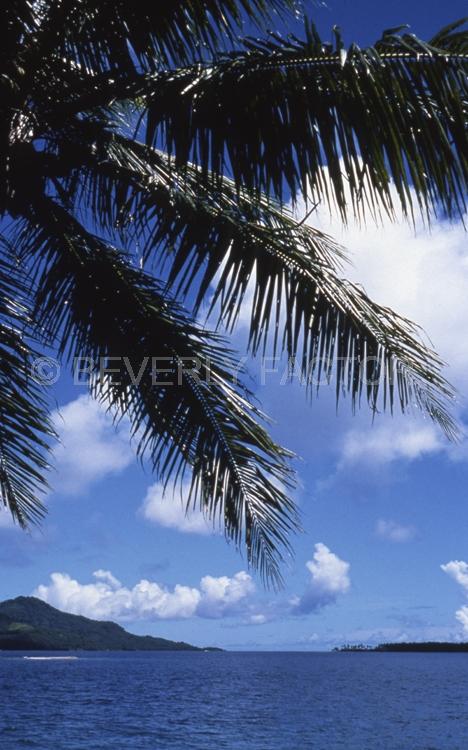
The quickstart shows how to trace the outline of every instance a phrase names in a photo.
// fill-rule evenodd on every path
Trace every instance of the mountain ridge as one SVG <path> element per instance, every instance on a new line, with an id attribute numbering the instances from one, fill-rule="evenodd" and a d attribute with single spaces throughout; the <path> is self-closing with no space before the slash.
<path id="1" fill-rule="evenodd" d="M 120 650 L 131 651 L 135 650 L 153 651 L 157 650 L 188 651 L 221 650 L 212 648 L 204 649 L 190 644 L 147 635 L 141 636 L 129 633 L 121 626 L 111 621 L 98 621 L 83 616 L 64 612 L 35 597 L 21 596 L 0 602 L 0 650 L 57 650 L 61 651 L 72 650 Z"/>

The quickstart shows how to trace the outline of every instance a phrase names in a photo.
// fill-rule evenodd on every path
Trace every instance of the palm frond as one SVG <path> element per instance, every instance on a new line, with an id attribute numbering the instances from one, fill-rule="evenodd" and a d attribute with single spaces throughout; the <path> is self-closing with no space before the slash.
<path id="1" fill-rule="evenodd" d="M 415 406 L 435 420 L 451 438 L 458 432 L 448 407 L 455 394 L 442 375 L 443 362 L 423 344 L 420 329 L 408 320 L 373 302 L 360 287 L 341 278 L 341 267 L 345 257 L 343 249 L 324 233 L 305 225 L 267 199 L 251 199 L 246 191 L 239 193 L 234 183 L 226 178 L 213 189 L 211 180 L 206 181 L 201 170 L 193 166 L 178 173 L 172 160 L 163 154 L 115 135 L 88 157 L 88 171 L 84 181 L 84 193 L 89 199 L 88 206 L 99 227 L 124 234 L 130 226 L 131 237 L 146 238 L 141 259 L 163 273 L 175 294 L 192 300 L 196 314 L 207 297 L 211 296 L 211 310 L 218 309 L 220 320 L 231 331 L 235 325 L 241 305 L 249 304 L 246 290 L 253 286 L 255 292 L 251 299 L 250 348 L 255 355 L 271 342 L 274 354 L 281 350 L 295 360 L 305 383 L 335 380 L 337 397 L 349 391 L 354 409 L 364 395 L 373 410 L 393 408 L 396 401 L 403 412 Z"/>
<path id="2" fill-rule="evenodd" d="M 442 375 L 442 362 L 422 343 L 415 325 L 371 301 L 362 289 L 342 278 L 343 250 L 328 236 L 295 220 L 285 205 L 300 195 L 337 211 L 342 218 L 392 215 L 399 206 L 408 217 L 418 209 L 427 217 L 439 210 L 452 217 L 465 209 L 467 170 L 466 112 L 468 37 L 461 23 L 452 24 L 426 43 L 400 29 L 388 30 L 372 48 L 346 47 L 337 28 L 333 45 L 324 43 L 313 26 L 306 26 L 305 40 L 271 34 L 266 40 L 247 38 L 240 50 L 233 50 L 244 19 L 258 23 L 296 6 L 295 0 L 196 0 L 149 5 L 141 1 L 7 0 L 1 36 L 3 114 L 0 124 L 0 216 L 14 218 L 21 228 L 13 256 L 6 247 L 0 258 L 0 495 L 22 525 L 38 517 L 50 429 L 43 392 L 27 374 L 27 359 L 35 356 L 30 337 L 33 299 L 35 335 L 57 347 L 64 358 L 85 357 L 112 365 L 115 357 L 124 365 L 92 380 L 91 391 L 116 414 L 129 416 L 141 457 L 148 456 L 163 482 L 177 481 L 191 471 L 189 505 L 197 504 L 237 546 L 245 545 L 249 562 L 277 583 L 279 560 L 297 523 L 293 502 L 286 496 L 291 482 L 287 451 L 273 442 L 248 391 L 233 381 L 238 367 L 223 338 L 204 329 L 194 318 L 210 296 L 212 313 L 231 331 L 243 305 L 250 304 L 250 347 L 254 355 L 271 347 L 295 360 L 306 383 L 335 379 L 337 397 L 350 392 L 353 408 L 365 397 L 372 409 L 419 406 L 453 438 L 456 429 L 447 407 L 454 394 Z M 134 379 L 150 358 L 166 357 L 178 378 L 176 387 L 155 380 L 152 366 Z M 195 360 L 198 373 L 182 365 Z M 183 299 L 189 313 L 174 298 Z"/>
<path id="3" fill-rule="evenodd" d="M 48 456 L 50 442 L 55 436 L 51 423 L 43 389 L 35 380 L 30 370 L 37 353 L 31 347 L 26 334 L 31 327 L 30 312 L 28 308 L 25 283 L 19 276 L 18 269 L 5 259 L 0 259 L 0 501 L 11 513 L 14 519 L 23 527 L 40 519 L 45 513 L 41 498 L 47 486 L 45 475 L 49 467 Z"/>
<path id="4" fill-rule="evenodd" d="M 459 23 L 440 33 L 428 44 L 409 34 L 386 33 L 373 47 L 361 49 L 355 44 L 346 49 L 337 30 L 334 46 L 324 43 L 313 26 L 306 26 L 306 41 L 274 35 L 268 40 L 246 40 L 247 49 L 206 64 L 160 73 L 147 82 L 147 140 L 174 155 L 179 169 L 190 161 L 197 162 L 214 181 L 221 181 L 223 173 L 231 174 L 237 187 L 283 198 L 286 188 L 294 199 L 299 195 L 309 195 L 312 201 L 337 209 L 344 220 L 351 213 L 363 219 L 369 212 L 377 217 L 382 210 L 393 216 L 395 200 L 391 185 L 397 186 L 397 201 L 408 216 L 418 207 L 425 215 L 441 210 L 452 216 L 464 212 L 468 169 L 467 108 L 468 35 Z M 348 189 L 351 194 L 351 206 L 347 200 Z"/>
<path id="5" fill-rule="evenodd" d="M 105 361 L 111 369 L 117 359 L 122 365 L 117 376 L 97 377 L 92 384 L 93 393 L 120 416 L 125 415 L 130 419 L 140 455 L 149 457 L 156 473 L 165 482 L 181 480 L 186 469 L 192 470 L 188 505 L 198 505 L 209 518 L 220 523 L 229 539 L 239 547 L 245 546 L 249 564 L 259 568 L 266 580 L 276 584 L 280 581 L 278 562 L 282 558 L 281 547 L 288 551 L 287 535 L 297 526 L 294 504 L 287 496 L 285 488 L 291 488 L 292 476 L 286 460 L 292 455 L 274 443 L 258 420 L 265 418 L 249 400 L 249 393 L 235 386 L 236 361 L 221 338 L 202 329 L 164 292 L 157 281 L 129 263 L 121 253 L 88 232 L 62 208 L 50 199 L 34 208 L 35 230 L 24 233 L 20 243 L 27 258 L 29 247 L 41 258 L 36 271 L 38 288 L 35 320 L 59 346 L 60 352 L 72 362 L 77 358 L 88 358 L 97 365 Z M 160 367 L 174 370 L 171 375 L 154 378 L 153 359 Z M 145 364 L 142 378 L 134 377 Z"/>
<path id="6" fill-rule="evenodd" d="M 109 70 L 130 72 L 141 66 L 148 70 L 154 70 L 168 65 L 203 59 L 217 47 L 233 41 L 246 20 L 259 24 L 275 15 L 288 13 L 299 4 L 294 0 L 199 0 L 149 3 L 143 0 L 102 0 L 98 2 L 67 0 L 41 0 L 36 6 L 39 27 L 29 51 L 31 60 L 45 60 L 50 55 L 63 56 L 94 72 Z"/>
<path id="7" fill-rule="evenodd" d="M 3 71 L 13 61 L 14 57 L 26 34 L 34 30 L 36 25 L 36 16 L 34 8 L 34 3 L 27 0 L 6 0 L 2 5 L 2 23 L 0 27 L 0 58 Z"/>

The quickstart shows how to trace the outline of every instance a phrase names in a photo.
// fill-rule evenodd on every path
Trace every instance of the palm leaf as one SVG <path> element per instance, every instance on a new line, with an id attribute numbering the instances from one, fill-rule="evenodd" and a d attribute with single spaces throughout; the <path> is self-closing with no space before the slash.
<path id="1" fill-rule="evenodd" d="M 247 39 L 239 50 L 233 49 L 244 19 L 261 24 L 273 14 L 296 7 L 294 0 L 217 0 L 146 4 L 141 1 L 7 1 L 0 50 L 4 115 L 0 124 L 0 215 L 15 218 L 20 229 L 14 254 L 5 245 L 0 267 L 0 485 L 2 499 L 22 525 L 38 517 L 50 428 L 42 390 L 28 376 L 28 359 L 34 356 L 30 306 L 34 300 L 35 337 L 57 346 L 62 357 L 122 358 L 127 352 L 127 367 L 91 382 L 92 392 L 118 416 L 129 416 L 141 457 L 148 456 L 162 481 L 180 481 L 187 470 L 192 476 L 188 505 L 198 504 L 270 579 L 278 581 L 278 561 L 288 548 L 287 533 L 296 526 L 294 506 L 287 493 L 291 478 L 287 452 L 271 441 L 249 393 L 233 382 L 236 364 L 223 339 L 199 326 L 194 317 L 208 298 L 220 322 L 231 331 L 252 287 L 250 347 L 253 354 L 269 348 L 295 358 L 310 389 L 314 379 L 335 379 L 337 397 L 348 391 L 355 407 L 364 396 L 374 410 L 398 403 L 404 411 L 416 403 L 453 436 L 456 430 L 446 406 L 454 394 L 443 377 L 439 358 L 422 344 L 416 326 L 370 300 L 363 290 L 342 278 L 343 251 L 330 237 L 295 220 L 283 204 L 300 196 L 324 203 L 343 217 L 392 214 L 399 205 L 408 216 L 418 207 L 426 216 L 439 209 L 451 216 L 464 211 L 467 173 L 466 112 L 467 35 L 460 23 L 445 28 L 427 44 L 400 30 L 390 30 L 370 49 L 346 48 L 337 29 L 333 45 L 325 44 L 312 25 L 306 27 L 305 40 L 271 35 L 265 40 Z M 181 359 L 201 362 L 202 379 L 182 370 L 180 386 L 170 388 L 146 376 L 135 382 L 134 374 L 152 353 L 169 358 L 178 372 Z M 182 309 L 173 297 L 181 297 L 193 312 Z"/>
<path id="2" fill-rule="evenodd" d="M 272 35 L 270 40 L 247 40 L 247 50 L 201 65 L 160 73 L 147 82 L 147 142 L 161 144 L 174 156 L 180 168 L 191 160 L 201 165 L 207 178 L 209 168 L 213 179 L 221 182 L 223 173 L 231 173 L 237 186 L 283 198 L 286 187 L 292 196 L 309 195 L 313 202 L 336 208 L 344 220 L 350 212 L 361 219 L 370 212 L 377 216 L 382 209 L 392 216 L 396 205 L 391 185 L 396 186 L 399 203 L 405 214 L 411 214 L 416 204 L 426 216 L 440 208 L 451 216 L 465 211 L 468 145 L 466 136 L 468 45 L 468 34 L 457 24 L 426 43 L 407 33 L 401 36 L 388 32 L 372 47 L 363 50 L 354 44 L 346 51 L 338 32 L 333 46 L 324 43 L 313 26 L 307 27 L 306 41 Z M 345 197 L 350 189 L 351 206 Z M 323 174 L 326 167 L 330 180 Z"/>
<path id="3" fill-rule="evenodd" d="M 37 354 L 31 347 L 25 333 L 31 327 L 30 312 L 27 305 L 26 286 L 18 274 L 18 269 L 5 259 L 0 261 L 0 501 L 11 513 L 13 517 L 22 527 L 41 518 L 45 511 L 40 497 L 48 486 L 43 477 L 49 466 L 47 458 L 51 438 L 56 437 L 51 423 L 43 390 L 31 374 L 30 368 Z"/>
<path id="4" fill-rule="evenodd" d="M 183 2 L 149 3 L 143 0 L 102 0 L 98 3 L 88 1 L 64 0 L 59 3 L 54 0 L 42 0 L 36 6 L 35 18 L 39 24 L 29 49 L 28 59 L 40 63 L 52 55 L 72 59 L 82 67 L 96 73 L 110 70 L 129 72 L 141 67 L 152 70 L 166 66 L 204 58 L 208 52 L 233 40 L 246 20 L 259 25 L 276 14 L 285 14 L 298 4 L 293 0 L 193 0 Z"/>
<path id="5" fill-rule="evenodd" d="M 454 393 L 441 374 L 442 361 L 422 343 L 419 329 L 408 320 L 373 302 L 361 288 L 341 278 L 344 251 L 328 236 L 295 220 L 293 216 L 268 201 L 253 199 L 245 191 L 239 194 L 234 183 L 226 178 L 215 189 L 200 169 L 191 166 L 179 174 L 173 161 L 163 154 L 114 134 L 87 156 L 88 171 L 82 174 L 90 213 L 101 228 L 123 234 L 130 226 L 130 246 L 136 236 L 142 244 L 142 261 L 164 273 L 175 294 L 192 300 L 196 314 L 207 297 L 212 295 L 211 310 L 218 309 L 220 321 L 232 331 L 250 285 L 255 289 L 251 303 L 250 348 L 255 355 L 271 342 L 274 354 L 281 350 L 296 361 L 305 383 L 335 379 L 337 397 L 348 390 L 355 408 L 364 393 L 372 409 L 393 408 L 395 399 L 403 412 L 415 405 L 441 425 L 451 438 L 458 432 L 447 407 Z"/>
<path id="6" fill-rule="evenodd" d="M 297 526 L 294 505 L 285 492 L 293 480 L 285 460 L 292 454 L 275 444 L 258 421 L 263 419 L 261 412 L 249 402 L 249 393 L 235 387 L 236 362 L 223 340 L 201 328 L 182 311 L 153 278 L 131 265 L 124 255 L 85 230 L 62 208 L 51 200 L 36 204 L 34 215 L 35 231 L 25 231 L 19 241 L 25 261 L 31 250 L 41 261 L 35 265 L 38 289 L 35 317 L 38 327 L 46 330 L 51 342 L 56 342 L 62 355 L 72 362 L 77 358 L 89 358 L 96 363 L 127 359 L 118 376 L 98 377 L 92 383 L 92 392 L 120 417 L 125 415 L 130 419 L 140 455 L 149 456 L 155 472 L 165 482 L 182 480 L 185 470 L 192 469 L 188 505 L 197 505 L 214 521 L 218 519 L 226 534 L 238 547 L 245 546 L 249 564 L 259 569 L 267 581 L 277 584 L 280 580 L 278 561 L 282 559 L 281 546 L 288 550 L 287 534 Z M 168 385 L 155 380 L 151 367 L 153 357 L 175 371 Z M 146 367 L 141 380 L 134 376 L 145 362 Z M 200 376 L 192 374 L 193 363 L 199 363 Z"/>

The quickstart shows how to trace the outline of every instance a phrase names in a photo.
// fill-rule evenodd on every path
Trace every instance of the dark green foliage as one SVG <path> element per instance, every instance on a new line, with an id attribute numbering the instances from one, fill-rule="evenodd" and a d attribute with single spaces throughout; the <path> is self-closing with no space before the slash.
<path id="1" fill-rule="evenodd" d="M 47 487 L 44 474 L 48 467 L 47 459 L 48 439 L 54 436 L 48 413 L 47 406 L 42 390 L 30 376 L 29 365 L 36 354 L 29 340 L 25 339 L 23 327 L 30 323 L 30 306 L 25 285 L 17 269 L 7 259 L 0 260 L 0 502 L 8 508 L 17 522 L 24 528 L 28 522 L 39 520 L 44 510 L 38 502 L 38 497 Z"/>
<path id="2" fill-rule="evenodd" d="M 347 644 L 332 650 L 339 652 L 364 652 L 368 653 L 383 652 L 399 652 L 403 653 L 422 652 L 433 653 L 442 652 L 468 652 L 468 642 L 430 642 L 406 642 L 386 643 L 380 644 L 374 647 L 362 644 L 354 645 Z"/>
<path id="3" fill-rule="evenodd" d="M 128 633 L 120 626 L 112 622 L 91 620 L 85 617 L 62 612 L 35 597 L 20 597 L 0 603 L 0 650 L 176 650 L 185 650 L 196 651 L 200 649 L 185 643 L 147 636 L 138 636 Z"/>
<path id="4" fill-rule="evenodd" d="M 440 642 L 407 642 L 403 643 L 384 643 L 377 646 L 375 650 L 381 652 L 468 652 L 468 643 Z"/>
<path id="5" fill-rule="evenodd" d="M 402 643 L 384 643 L 377 646 L 375 650 L 381 652 L 468 652 L 468 643 L 440 642 L 406 642 Z"/>
<path id="6" fill-rule="evenodd" d="M 212 168 L 215 185 L 227 168 L 232 172 L 237 186 L 282 198 L 286 185 L 295 199 L 299 194 L 328 205 L 345 219 L 350 213 L 361 218 L 383 210 L 392 215 L 396 207 L 391 191 L 392 183 L 397 187 L 398 203 L 406 214 L 415 210 L 410 188 L 414 187 L 418 207 L 429 214 L 432 209 L 443 208 L 450 215 L 464 212 L 468 163 L 466 144 L 466 111 L 468 44 L 467 35 L 460 32 L 461 23 L 425 43 L 411 35 L 388 32 L 371 48 L 361 50 L 355 43 L 347 50 L 337 29 L 335 46 L 325 44 L 314 27 L 308 27 L 306 40 L 273 36 L 268 39 L 249 40 L 245 51 L 232 53 L 212 64 L 158 74 L 145 85 L 148 114 L 147 140 L 151 143 L 163 131 L 165 144 L 182 166 L 192 157 L 206 169 Z M 324 166 L 329 170 L 330 182 L 324 180 Z M 351 206 L 347 201 L 346 191 L 351 191 Z"/>
<path id="7" fill-rule="evenodd" d="M 92 380 L 91 391 L 118 419 L 128 416 L 140 458 L 149 459 L 157 477 L 167 484 L 191 475 L 187 508 L 198 505 L 274 584 L 280 581 L 278 563 L 289 551 L 289 533 L 299 526 L 291 495 L 290 453 L 268 437 L 265 419 L 237 375 L 235 356 L 224 339 L 201 324 L 198 317 L 206 300 L 227 330 L 233 329 L 250 283 L 254 290 L 250 311 L 250 350 L 254 354 L 270 349 L 296 358 L 309 391 L 313 378 L 334 379 L 337 396 L 349 391 L 354 408 L 364 397 L 372 409 L 421 408 L 453 438 L 457 431 L 448 409 L 453 395 L 437 355 L 422 344 L 415 325 L 371 301 L 362 289 L 343 279 L 344 252 L 330 237 L 296 220 L 286 202 L 304 197 L 323 203 L 341 217 L 422 212 L 428 219 L 435 210 L 454 216 L 464 211 L 467 173 L 466 112 L 467 35 L 461 23 L 451 25 L 426 44 L 401 29 L 388 31 L 371 49 L 346 48 L 337 29 L 329 46 L 307 22 L 303 39 L 268 34 L 238 42 L 244 18 L 262 28 L 299 7 L 295 0 L 194 0 L 168 3 L 17 0 L 4 4 L 0 51 L 0 213 L 3 236 L 0 259 L 0 498 L 22 525 L 40 516 L 48 445 L 53 437 L 42 388 L 27 375 L 36 350 L 46 344 L 71 366 L 75 357 L 102 359 L 125 356 L 135 374 L 147 358 L 170 357 L 178 373 L 181 361 L 199 361 L 199 379 L 183 367 L 178 385 L 170 388 L 146 376 L 136 383 L 129 373 Z"/>

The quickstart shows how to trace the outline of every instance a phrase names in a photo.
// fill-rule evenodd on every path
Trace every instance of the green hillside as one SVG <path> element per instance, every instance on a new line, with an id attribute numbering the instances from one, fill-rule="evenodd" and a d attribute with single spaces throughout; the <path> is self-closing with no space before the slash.
<path id="1" fill-rule="evenodd" d="M 0 603 L 0 650 L 158 650 L 183 650 L 198 651 L 202 649 L 183 642 L 177 642 L 149 636 L 139 636 L 131 634 L 115 623 L 106 621 L 95 621 L 82 616 L 65 613 L 34 597 L 19 597 Z"/>

